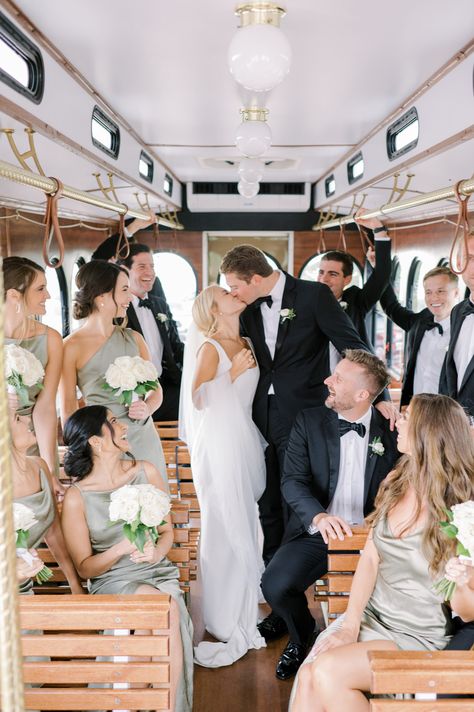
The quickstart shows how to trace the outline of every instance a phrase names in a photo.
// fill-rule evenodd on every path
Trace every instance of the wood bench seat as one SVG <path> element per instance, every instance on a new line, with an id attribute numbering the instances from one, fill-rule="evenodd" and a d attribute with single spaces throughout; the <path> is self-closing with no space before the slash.
<path id="1" fill-rule="evenodd" d="M 46 710 L 59 710 L 66 712 L 73 710 L 141 710 L 148 709 L 168 711 L 170 707 L 170 621 L 172 613 L 168 594 L 135 596 L 20 596 L 20 618 L 22 630 L 22 650 L 24 656 L 46 656 L 52 660 L 23 662 L 24 683 L 42 684 L 41 688 L 25 688 L 25 709 Z M 153 656 L 153 661 L 127 661 L 127 656 Z M 135 630 L 158 630 L 158 635 L 130 635 Z M 122 689 L 134 684 L 144 684 L 156 687 Z M 88 688 L 88 683 L 105 684 L 110 687 Z M 111 659 L 106 661 L 95 660 L 99 655 Z"/>

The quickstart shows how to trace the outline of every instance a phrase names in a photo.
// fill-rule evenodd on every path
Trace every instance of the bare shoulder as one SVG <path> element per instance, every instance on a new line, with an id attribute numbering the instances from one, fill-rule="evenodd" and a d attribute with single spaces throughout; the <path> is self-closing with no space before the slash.
<path id="1" fill-rule="evenodd" d="M 137 461 L 137 467 L 143 469 L 144 472 L 149 483 L 153 485 L 160 490 L 165 491 L 163 479 L 160 474 L 157 468 L 151 463 L 147 461 Z"/>
<path id="2" fill-rule="evenodd" d="M 203 363 L 218 363 L 219 357 L 218 352 L 216 346 L 212 343 L 207 341 L 202 344 L 197 353 L 197 358 L 198 362 Z"/>

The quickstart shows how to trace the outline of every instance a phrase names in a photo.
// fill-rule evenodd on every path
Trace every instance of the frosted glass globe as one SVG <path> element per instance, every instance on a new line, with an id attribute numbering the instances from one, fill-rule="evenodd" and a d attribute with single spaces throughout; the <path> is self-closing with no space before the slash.
<path id="1" fill-rule="evenodd" d="M 263 176 L 264 167 L 261 161 L 255 158 L 243 158 L 240 162 L 238 169 L 238 174 L 241 180 L 250 183 L 260 182 Z"/>
<path id="2" fill-rule="evenodd" d="M 287 39 L 280 28 L 270 25 L 256 24 L 239 28 L 233 38 L 229 47 L 228 54 L 229 69 L 235 80 L 247 89 L 258 92 L 271 90 L 283 80 L 289 71 L 291 62 L 291 48 Z"/>
<path id="3" fill-rule="evenodd" d="M 259 190 L 259 183 L 249 183 L 241 180 L 238 184 L 238 191 L 240 195 L 246 198 L 253 198 L 258 194 Z"/>
<path id="4" fill-rule="evenodd" d="M 241 123 L 237 129 L 236 140 L 236 145 L 241 154 L 249 158 L 256 158 L 262 155 L 267 151 L 271 144 L 272 137 L 270 128 L 266 122 L 262 121 L 258 121 L 248 120 Z"/>

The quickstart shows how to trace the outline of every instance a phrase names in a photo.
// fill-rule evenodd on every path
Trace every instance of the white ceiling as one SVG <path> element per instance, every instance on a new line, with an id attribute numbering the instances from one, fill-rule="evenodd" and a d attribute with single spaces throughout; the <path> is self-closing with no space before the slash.
<path id="1" fill-rule="evenodd" d="M 87 78 L 117 113 L 122 114 L 142 138 L 167 163 L 180 180 L 236 180 L 233 167 L 209 168 L 205 158 L 238 158 L 233 142 L 242 100 L 227 68 L 227 49 L 237 26 L 234 0 L 175 0 L 171 2 L 112 0 L 61 0 L 18 0 L 17 5 Z M 293 58 L 290 76 L 267 98 L 274 144 L 264 158 L 293 159 L 293 168 L 271 171 L 271 180 L 316 180 L 353 145 L 360 141 L 372 127 L 398 107 L 407 96 L 472 38 L 474 23 L 474 1 L 458 0 L 451 5 L 442 0 L 398 0 L 397 4 L 372 0 L 334 0 L 324 3 L 313 0 L 287 0 L 287 14 L 281 25 L 292 46 Z"/>

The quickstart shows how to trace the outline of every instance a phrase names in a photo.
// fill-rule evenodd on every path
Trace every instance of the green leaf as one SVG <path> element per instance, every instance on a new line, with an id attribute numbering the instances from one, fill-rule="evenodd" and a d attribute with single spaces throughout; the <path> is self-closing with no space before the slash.
<path id="1" fill-rule="evenodd" d="M 467 549 L 462 543 L 458 541 L 456 551 L 457 556 L 462 555 L 469 557 L 471 556 L 470 552 Z"/>
<path id="2" fill-rule="evenodd" d="M 156 545 L 156 543 L 159 537 L 156 527 L 148 527 L 148 532 L 151 539 L 154 545 Z"/>
<path id="3" fill-rule="evenodd" d="M 452 538 L 456 538 L 457 536 L 458 530 L 456 526 L 450 523 L 442 522 L 441 521 L 440 526 L 440 527 L 443 532 L 447 537 Z"/>
<path id="4" fill-rule="evenodd" d="M 28 548 L 28 539 L 29 535 L 28 531 L 20 529 L 17 531 L 16 546 L 18 548 Z"/>
<path id="5" fill-rule="evenodd" d="M 132 389 L 127 391 L 123 391 L 122 394 L 122 403 L 128 406 L 130 406 L 132 402 L 133 393 Z"/>
<path id="6" fill-rule="evenodd" d="M 144 546 L 146 542 L 147 528 L 141 523 L 137 528 L 135 535 L 135 544 L 142 554 L 144 550 Z"/>
<path id="7" fill-rule="evenodd" d="M 36 577 L 36 581 L 37 581 L 39 585 L 47 581 L 53 576 L 53 572 L 48 566 L 44 565 L 42 569 L 37 573 Z"/>
<path id="8" fill-rule="evenodd" d="M 134 543 L 135 537 L 130 524 L 127 523 L 123 525 L 123 532 L 127 539 L 132 543 Z"/>
<path id="9" fill-rule="evenodd" d="M 135 393 L 138 395 L 144 395 L 146 394 L 148 389 L 146 388 L 144 384 L 139 384 L 135 389 Z"/>

